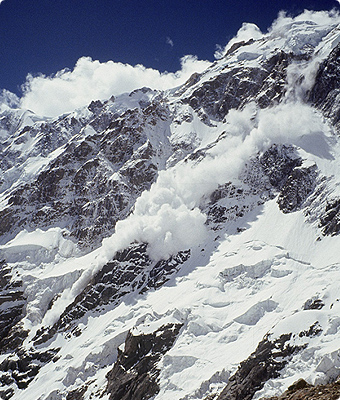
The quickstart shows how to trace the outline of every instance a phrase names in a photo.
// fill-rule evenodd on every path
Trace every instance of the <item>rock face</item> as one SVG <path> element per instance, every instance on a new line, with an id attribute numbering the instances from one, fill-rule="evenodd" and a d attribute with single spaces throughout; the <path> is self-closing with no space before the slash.
<path id="1" fill-rule="evenodd" d="M 127 337 L 125 343 L 124 351 L 118 350 L 118 358 L 113 368 L 107 375 L 108 384 L 106 390 L 110 395 L 109 400 L 140 400 L 152 398 L 160 390 L 157 381 L 158 371 L 156 365 L 162 355 L 171 348 L 181 328 L 181 324 L 168 324 L 161 327 L 154 332 L 149 334 L 134 335 L 130 332 Z"/>
<path id="2" fill-rule="evenodd" d="M 314 190 L 316 186 L 317 168 L 315 165 L 308 167 L 302 167 L 302 160 L 293 146 L 273 144 L 265 152 L 254 157 L 245 167 L 240 176 L 242 184 L 238 186 L 229 182 L 220 186 L 210 195 L 208 203 L 204 209 L 208 217 L 207 222 L 216 225 L 241 218 L 258 206 L 263 204 L 268 200 L 273 198 L 279 193 L 277 201 L 280 209 L 283 213 L 289 213 L 300 209 L 307 198 Z"/>
<path id="3" fill-rule="evenodd" d="M 327 117 L 331 119 L 332 123 L 337 126 L 340 120 L 340 84 L 339 86 L 340 78 L 340 45 L 338 44 L 331 53 L 329 57 L 321 63 L 315 79 L 315 83 L 309 95 L 309 99 L 316 107 L 320 108 Z"/>
<path id="4" fill-rule="evenodd" d="M 295 383 L 288 388 L 281 396 L 266 398 L 261 400 L 298 400 L 302 399 L 315 400 L 338 400 L 340 393 L 340 383 L 338 382 L 328 384 L 324 385 L 319 385 L 315 386 L 308 384 L 305 380 L 301 379 Z"/>
<path id="5" fill-rule="evenodd" d="M 26 228 L 33 229 L 54 226 L 67 227 L 73 237 L 88 247 L 91 242 L 93 247 L 98 246 L 102 238 L 113 232 L 117 221 L 127 216 L 134 202 L 141 192 L 149 188 L 156 178 L 158 169 L 162 167 L 160 154 L 166 150 L 154 140 L 154 131 L 158 132 L 158 141 L 166 138 L 167 120 L 169 112 L 165 106 L 156 101 L 152 103 L 145 103 L 134 109 L 114 114 L 111 108 L 115 106 L 109 103 L 105 106 L 89 107 L 94 113 L 78 121 L 73 117 L 65 122 L 58 119 L 34 128 L 24 128 L 18 133 L 19 137 L 26 137 L 26 141 L 31 141 L 37 137 L 41 138 L 35 146 L 35 151 L 41 157 L 45 157 L 57 149 L 59 154 L 49 164 L 32 182 L 22 184 L 7 193 L 8 206 L 0 210 L 0 235 L 15 235 L 21 229 Z M 6 172 L 14 163 L 6 160 L 14 160 L 17 154 L 7 150 L 1 167 Z M 27 155 L 20 154 L 18 162 L 24 162 Z"/>
<path id="6" fill-rule="evenodd" d="M 289 345 L 291 334 L 286 334 L 277 339 L 272 341 L 266 338 L 261 341 L 253 354 L 246 360 L 241 363 L 236 373 L 229 380 L 228 384 L 218 397 L 217 400 L 251 400 L 256 391 L 262 388 L 265 382 L 270 379 L 278 376 L 279 372 L 287 363 L 289 359 L 299 349 Z"/>
<path id="7" fill-rule="evenodd" d="M 9 399 L 14 393 L 14 388 L 25 389 L 31 382 L 38 373 L 41 367 L 50 361 L 51 361 L 59 349 L 51 349 L 45 352 L 32 351 L 28 352 L 22 350 L 18 351 L 16 356 L 9 357 L 0 364 L 0 385 L 6 389 L 0 391 L 0 395 L 2 399 Z"/>
<path id="8" fill-rule="evenodd" d="M 234 375 L 230 377 L 227 385 L 216 400 L 251 400 L 256 392 L 261 389 L 268 380 L 278 377 L 280 372 L 288 363 L 294 354 L 296 354 L 304 348 L 305 344 L 293 345 L 295 335 L 300 338 L 310 337 L 314 337 L 320 334 L 322 330 L 317 322 L 304 331 L 300 331 L 297 335 L 287 334 L 283 334 L 277 338 L 272 338 L 268 335 L 261 341 L 255 351 L 246 360 L 241 362 L 238 369 Z"/>
<path id="9" fill-rule="evenodd" d="M 279 208 L 285 213 L 293 212 L 299 209 L 308 196 L 312 193 L 316 185 L 317 169 L 315 165 L 308 168 L 295 168 L 289 176 L 281 190 L 278 200 Z"/>
<path id="10" fill-rule="evenodd" d="M 10 350 L 13 350 L 20 346 L 27 334 L 21 327 L 17 325 L 21 319 L 24 313 L 24 309 L 26 302 L 22 285 L 22 281 L 18 280 L 12 279 L 10 266 L 9 268 L 3 260 L 0 264 L 0 342 L 0 352 L 4 353 Z"/>
<path id="11" fill-rule="evenodd" d="M 227 72 L 223 72 L 213 79 L 203 83 L 198 89 L 194 90 L 190 96 L 184 100 L 194 109 L 197 110 L 203 109 L 204 113 L 218 120 L 222 120 L 227 114 L 229 110 L 234 109 L 241 108 L 248 102 L 254 100 L 262 109 L 281 100 L 285 93 L 285 85 L 287 77 L 287 66 L 295 60 L 303 59 L 303 56 L 296 57 L 292 54 L 286 54 L 283 50 L 270 58 L 259 67 L 235 67 Z"/>
<path id="12" fill-rule="evenodd" d="M 301 166 L 302 162 L 301 158 L 297 155 L 296 150 L 293 146 L 281 145 L 274 145 L 264 152 L 264 154 L 258 158 L 265 175 L 268 176 L 270 184 L 276 188 L 281 189 L 284 185 L 295 167 Z"/>
<path id="13" fill-rule="evenodd" d="M 320 225 L 323 229 L 323 233 L 326 235 L 335 235 L 339 234 L 340 230 L 340 199 L 335 199 L 330 201 L 328 201 L 330 202 L 326 205 L 324 215 L 321 216 L 320 221 Z"/>

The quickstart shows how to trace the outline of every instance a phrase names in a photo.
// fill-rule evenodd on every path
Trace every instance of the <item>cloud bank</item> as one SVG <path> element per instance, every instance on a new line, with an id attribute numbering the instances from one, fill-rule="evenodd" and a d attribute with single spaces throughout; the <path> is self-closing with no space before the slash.
<path id="1" fill-rule="evenodd" d="M 175 73 L 161 73 L 157 70 L 139 65 L 133 66 L 112 61 L 102 63 L 89 57 L 83 57 L 78 60 L 73 70 L 62 70 L 51 76 L 40 75 L 35 77 L 28 75 L 26 82 L 23 86 L 23 96 L 21 102 L 22 107 L 29 109 L 40 115 L 53 117 L 73 110 L 88 104 L 93 100 L 100 99 L 106 99 L 112 96 L 127 92 L 146 86 L 151 88 L 164 90 L 181 85 L 195 72 L 203 72 L 211 63 L 207 61 L 199 60 L 194 56 L 188 55 L 181 58 L 181 69 Z"/>
<path id="2" fill-rule="evenodd" d="M 181 58 L 181 69 L 175 73 L 161 72 L 155 69 L 147 68 L 142 65 L 132 65 L 111 61 L 102 63 L 89 57 L 83 57 L 78 60 L 73 70 L 64 69 L 51 76 L 40 75 L 36 76 L 28 75 L 26 82 L 23 86 L 23 94 L 20 105 L 40 115 L 53 117 L 87 105 L 93 100 L 101 100 L 146 86 L 155 89 L 165 90 L 181 85 L 195 72 L 201 72 L 211 65 L 210 61 L 200 60 L 195 56 L 188 55 Z M 320 12 L 306 11 L 293 19 L 282 12 L 266 33 L 262 33 L 256 25 L 251 23 L 244 23 L 235 36 L 225 47 L 219 47 L 215 54 L 215 58 L 221 58 L 237 42 L 246 42 L 251 39 L 258 40 L 267 36 L 276 37 L 286 37 L 287 32 L 292 32 L 291 28 L 293 24 L 299 25 L 302 21 L 309 21 L 306 26 L 313 23 L 325 27 L 320 30 L 320 40 L 326 29 L 330 30 L 332 25 L 340 22 L 340 16 L 335 12 Z M 290 38 L 286 38 L 290 49 L 293 41 L 309 41 L 308 28 L 306 32 Z M 170 47 L 174 46 L 171 38 L 167 37 L 166 42 Z"/>

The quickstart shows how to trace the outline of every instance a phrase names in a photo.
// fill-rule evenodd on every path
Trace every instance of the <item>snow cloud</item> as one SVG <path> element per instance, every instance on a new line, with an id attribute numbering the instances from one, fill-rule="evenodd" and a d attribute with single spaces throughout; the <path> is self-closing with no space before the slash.
<path id="1" fill-rule="evenodd" d="M 287 102 L 268 109 L 258 109 L 255 103 L 248 104 L 243 110 L 230 110 L 227 120 L 218 127 L 220 133 L 224 132 L 223 138 L 209 150 L 207 156 L 198 164 L 189 161 L 178 164 L 174 167 L 160 172 L 158 178 L 149 191 L 145 191 L 136 202 L 134 212 L 127 219 L 116 223 L 116 234 L 102 242 L 107 261 L 113 257 L 116 251 L 124 248 L 134 241 L 149 243 L 149 255 L 156 260 L 168 257 L 180 251 L 203 243 L 208 234 L 205 224 L 206 216 L 198 209 L 203 196 L 209 196 L 218 186 L 230 181 L 237 181 L 244 165 L 255 153 L 265 151 L 273 144 L 295 144 L 315 156 L 320 156 L 320 142 L 324 147 L 322 156 L 327 156 L 327 137 L 329 129 L 318 112 L 307 105 L 299 102 Z"/>
<path id="2" fill-rule="evenodd" d="M 243 23 L 236 36 L 228 42 L 228 44 L 223 48 L 222 46 L 218 45 L 217 46 L 217 50 L 215 53 L 215 58 L 218 59 L 222 58 L 224 55 L 234 44 L 242 42 L 247 42 L 251 39 L 255 40 L 260 39 L 263 35 L 261 31 L 258 27 L 258 26 L 252 23 Z"/>
<path id="3" fill-rule="evenodd" d="M 89 57 L 83 57 L 78 60 L 73 70 L 62 70 L 51 76 L 40 75 L 35 77 L 29 75 L 23 87 L 24 92 L 21 103 L 22 107 L 29 109 L 40 115 L 49 116 L 56 116 L 61 114 L 89 104 L 92 100 L 104 99 L 145 86 L 155 89 L 163 90 L 178 86 L 185 82 L 194 72 L 201 72 L 208 67 L 211 63 L 207 61 L 198 60 L 196 56 L 186 55 L 181 60 L 181 69 L 175 73 L 161 73 L 157 70 L 138 65 L 134 66 L 110 61 L 102 63 Z"/>
<path id="4" fill-rule="evenodd" d="M 340 17 L 338 12 L 334 10 L 330 11 L 315 11 L 305 10 L 304 12 L 295 17 L 290 17 L 286 12 L 281 11 L 276 19 L 266 33 L 262 33 L 256 25 L 251 23 L 243 23 L 236 36 L 229 41 L 225 47 L 218 45 L 215 54 L 215 58 L 219 59 L 223 57 L 226 53 L 234 44 L 242 42 L 247 42 L 251 39 L 258 40 L 270 36 L 271 38 L 284 39 L 279 46 L 284 47 L 286 42 L 290 50 L 294 49 L 293 43 L 296 42 L 296 48 L 300 47 L 302 42 L 313 46 L 317 46 L 320 40 L 325 36 L 325 32 L 329 32 L 334 26 L 340 23 Z M 313 35 L 313 38 L 309 35 L 310 31 L 314 29 L 316 24 L 318 27 L 319 35 Z M 301 24 L 305 24 L 306 30 L 301 29 Z"/>
<path id="5" fill-rule="evenodd" d="M 13 93 L 5 89 L 1 90 L 3 91 L 0 91 L 0 112 L 4 111 L 7 108 L 15 108 L 19 107 L 20 101 L 20 99 Z"/>

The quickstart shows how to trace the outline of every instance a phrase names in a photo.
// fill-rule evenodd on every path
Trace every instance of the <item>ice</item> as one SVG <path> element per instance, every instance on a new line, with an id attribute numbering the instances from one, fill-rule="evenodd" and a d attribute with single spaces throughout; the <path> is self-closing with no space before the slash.
<path id="1" fill-rule="evenodd" d="M 50 262 L 58 255 L 63 258 L 71 257 L 77 253 L 76 245 L 70 240 L 65 238 L 67 231 L 60 228 L 51 228 L 46 231 L 40 229 L 30 232 L 26 230 L 21 231 L 15 238 L 0 247 L 0 254 L 3 254 L 7 261 L 13 263 L 28 260 L 30 263 L 38 265 L 42 263 Z"/>
<path id="2" fill-rule="evenodd" d="M 266 312 L 271 312 L 275 310 L 278 305 L 279 304 L 274 301 L 269 299 L 268 300 L 262 301 L 256 304 L 255 304 L 245 313 L 236 318 L 235 319 L 236 322 L 247 325 L 256 325 L 260 319 L 264 316 Z"/>

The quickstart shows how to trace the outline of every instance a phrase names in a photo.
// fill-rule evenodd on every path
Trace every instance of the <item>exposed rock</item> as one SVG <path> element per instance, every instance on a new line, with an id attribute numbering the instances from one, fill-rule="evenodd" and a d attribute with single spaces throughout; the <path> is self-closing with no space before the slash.
<path id="1" fill-rule="evenodd" d="M 331 236 L 339 234 L 340 230 L 340 198 L 329 200 L 326 206 L 324 214 L 320 217 L 320 225 L 323 229 L 323 233 L 326 235 L 331 235 Z"/>
<path id="2" fill-rule="evenodd" d="M 299 332 L 298 336 L 301 338 L 304 337 L 309 337 L 318 336 L 322 331 L 322 329 L 319 323 L 319 322 L 316 321 L 315 323 L 310 326 L 308 330 L 303 331 Z"/>
<path id="3" fill-rule="evenodd" d="M 9 386 L 15 384 L 20 389 L 25 389 L 38 373 L 41 367 L 51 360 L 60 349 L 51 349 L 43 352 L 33 351 L 27 351 L 19 349 L 16 353 L 11 355 L 0 363 L 0 387 Z"/>
<path id="4" fill-rule="evenodd" d="M 229 221 L 233 221 L 241 217 L 258 206 L 262 205 L 266 201 L 276 196 L 278 190 L 280 190 L 278 201 L 280 209 L 285 213 L 294 211 L 300 208 L 308 196 L 315 189 L 317 173 L 315 165 L 308 168 L 300 167 L 302 163 L 302 159 L 298 155 L 295 147 L 290 145 L 279 145 L 273 144 L 262 154 L 252 158 L 245 166 L 240 175 L 241 185 L 236 185 L 229 182 L 218 187 L 210 196 L 209 200 L 206 205 L 202 207 L 207 215 L 207 223 L 219 224 Z"/>
<path id="5" fill-rule="evenodd" d="M 100 112 L 101 108 L 102 110 L 103 104 L 100 100 L 95 100 L 97 101 L 93 101 L 89 104 L 88 108 L 92 113 L 96 113 Z"/>
<path id="6" fill-rule="evenodd" d="M 250 355 L 249 358 L 241 363 L 237 371 L 229 380 L 228 384 L 218 397 L 218 400 L 251 400 L 256 391 L 262 388 L 266 381 L 279 375 L 279 371 L 286 365 L 292 355 L 300 349 L 289 344 L 292 334 L 285 334 L 272 341 L 266 336 L 259 344 L 255 352 Z"/>
<path id="7" fill-rule="evenodd" d="M 204 82 L 196 89 L 192 93 L 189 97 L 183 100 L 197 111 L 203 109 L 206 114 L 218 120 L 222 120 L 230 109 L 239 108 L 243 107 L 248 102 L 254 100 L 262 109 L 281 100 L 285 92 L 287 66 L 294 60 L 302 59 L 308 56 L 303 55 L 297 56 L 281 51 L 267 60 L 259 67 L 235 67 L 226 72 L 219 74 L 214 78 Z M 236 46 L 233 50 L 235 52 Z"/>
<path id="8" fill-rule="evenodd" d="M 338 400 L 340 393 L 340 382 L 328 383 L 330 384 L 313 386 L 309 384 L 303 379 L 299 379 L 297 382 L 292 385 L 281 395 L 277 397 L 264 398 L 260 400 Z"/>
<path id="9" fill-rule="evenodd" d="M 134 335 L 130 331 L 126 339 L 124 351 L 118 350 L 118 358 L 113 368 L 107 375 L 108 384 L 106 390 L 109 395 L 109 400 L 144 400 L 152 397 L 160 391 L 156 380 L 160 372 L 156 367 L 156 363 L 160 360 L 161 356 L 169 350 L 173 345 L 182 326 L 181 324 L 168 324 L 162 326 L 154 332 L 149 334 Z"/>
<path id="10" fill-rule="evenodd" d="M 267 190 L 260 191 L 260 188 L 246 185 L 240 186 L 233 185 L 230 181 L 224 185 L 220 185 L 210 196 L 209 201 L 204 210 L 207 215 L 207 224 L 213 224 L 216 229 L 219 225 L 228 221 L 233 221 L 244 216 L 245 215 L 256 207 L 263 204 L 270 196 L 270 192 Z"/>
<path id="11" fill-rule="evenodd" d="M 0 353 L 6 353 L 7 351 L 15 349 L 20 346 L 27 335 L 27 332 L 18 324 L 23 316 L 23 312 L 26 302 L 23 292 L 22 282 L 19 280 L 13 280 L 12 277 L 11 270 L 3 260 L 0 263 L 0 341 Z"/>
<path id="12" fill-rule="evenodd" d="M 241 47 L 249 45 L 253 43 L 254 43 L 254 39 L 251 39 L 247 41 L 248 42 L 242 41 L 234 43 L 226 53 L 224 57 L 226 57 L 234 52 Z"/>
<path id="13" fill-rule="evenodd" d="M 333 124 L 338 124 L 340 120 L 340 44 L 338 44 L 330 54 L 328 58 L 324 61 L 321 64 L 315 78 L 315 83 L 309 95 L 309 101 L 322 110 L 325 115 L 330 118 Z"/>
<path id="14" fill-rule="evenodd" d="M 323 301 L 320 299 L 316 298 L 312 298 L 308 300 L 307 300 L 304 305 L 303 309 L 306 310 L 313 310 L 318 309 L 318 310 L 322 309 L 325 305 Z"/>
<path id="15" fill-rule="evenodd" d="M 86 392 L 88 387 L 84 386 L 78 389 L 73 390 L 68 393 L 66 397 L 66 400 L 82 400 L 84 399 L 84 395 Z"/>
<path id="16" fill-rule="evenodd" d="M 46 156 L 57 148 L 61 148 L 60 154 L 54 159 L 30 182 L 23 184 L 8 193 L 8 204 L 0 212 L 0 233 L 12 237 L 22 229 L 46 228 L 55 225 L 68 229 L 75 238 L 88 249 L 98 246 L 103 238 L 113 233 L 117 220 L 125 218 L 130 212 L 136 198 L 154 182 L 158 173 L 159 154 L 162 150 L 162 146 L 154 150 L 146 131 L 159 125 L 159 130 L 163 129 L 162 124 L 168 117 L 168 108 L 157 102 L 148 104 L 145 108 L 138 108 L 124 111 L 115 116 L 99 101 L 90 103 L 89 109 L 94 113 L 96 122 L 92 121 L 100 132 L 96 132 L 92 128 L 92 134 L 82 135 L 77 133 L 84 125 L 88 128 L 88 120 L 82 122 L 76 121 L 77 128 L 73 127 L 72 120 L 57 120 L 40 126 L 41 144 L 37 146 L 42 157 L 40 145 L 46 149 Z M 38 135 L 38 127 L 33 127 L 24 134 Z M 15 154 L 4 154 L 3 162 L 14 159 Z M 99 123 L 97 118 L 106 119 Z M 60 134 L 68 129 L 67 134 Z M 13 163 L 5 168 L 11 168 Z"/>
<path id="17" fill-rule="evenodd" d="M 295 168 L 289 176 L 282 188 L 278 199 L 279 208 L 280 208 L 282 212 L 287 213 L 293 212 L 301 208 L 302 204 L 306 199 L 313 191 L 316 185 L 317 169 L 315 165 L 307 168 L 303 167 Z"/>
<path id="18" fill-rule="evenodd" d="M 264 152 L 262 156 L 260 156 L 259 160 L 265 174 L 267 175 L 272 186 L 279 189 L 283 186 L 291 173 L 295 167 L 299 166 L 303 163 L 301 159 L 297 154 L 296 149 L 290 145 L 279 145 L 273 144 L 269 149 Z"/>
<path id="19" fill-rule="evenodd" d="M 270 379 L 277 378 L 280 372 L 287 364 L 293 355 L 307 346 L 303 344 L 294 346 L 289 342 L 296 337 L 302 338 L 314 337 L 320 334 L 322 331 L 320 324 L 316 322 L 307 329 L 309 330 L 301 331 L 297 334 L 288 333 L 284 334 L 277 338 L 272 340 L 268 334 L 259 344 L 255 351 L 245 361 L 241 362 L 235 374 L 230 378 L 226 387 L 217 398 L 217 400 L 251 400 L 256 392 L 263 388 L 264 384 Z"/>
<path id="20" fill-rule="evenodd" d="M 0 398 L 3 400 L 9 400 L 14 394 L 14 390 L 11 388 L 7 388 L 9 389 L 1 390 L 0 391 Z"/>

